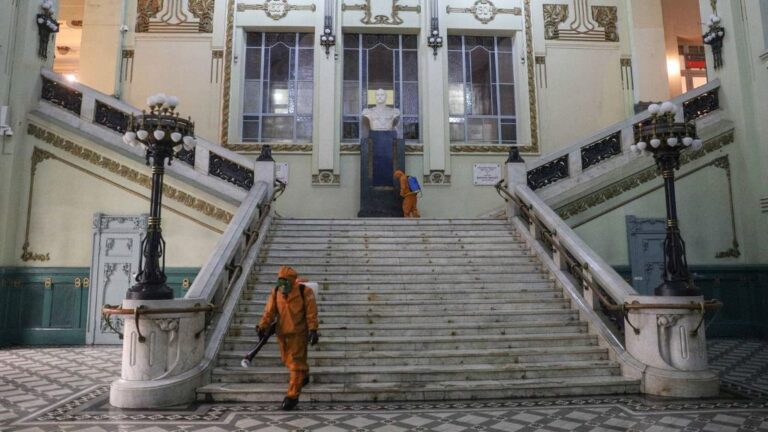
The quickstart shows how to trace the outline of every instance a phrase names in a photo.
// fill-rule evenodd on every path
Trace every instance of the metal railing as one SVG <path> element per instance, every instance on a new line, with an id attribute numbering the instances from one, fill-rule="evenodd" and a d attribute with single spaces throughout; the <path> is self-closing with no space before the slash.
<path id="1" fill-rule="evenodd" d="M 526 230 L 552 260 L 556 268 L 572 278 L 577 291 L 570 293 L 574 300 L 598 315 L 616 340 L 623 347 L 624 325 L 625 321 L 637 331 L 627 319 L 629 310 L 646 309 L 684 309 L 701 311 L 703 323 L 704 312 L 722 307 L 722 303 L 716 300 L 697 302 L 686 304 L 644 304 L 636 301 L 630 302 L 628 298 L 639 294 L 620 275 L 580 238 L 576 234 L 564 221 L 525 184 L 514 185 L 507 189 L 503 180 L 496 183 L 496 190 L 505 200 L 512 203 L 514 216 L 513 220 L 521 230 Z"/>
<path id="2" fill-rule="evenodd" d="M 90 130 L 108 130 L 115 134 L 109 141 L 119 147 L 120 152 L 133 154 L 143 159 L 143 151 L 129 146 L 122 141 L 122 134 L 126 131 L 130 114 L 141 114 L 141 110 L 112 97 L 79 83 L 67 81 L 64 77 L 49 70 L 41 71 L 42 84 L 40 98 L 48 107 L 53 106 L 64 111 L 65 115 L 76 116 L 71 123 L 76 126 Z M 241 190 L 249 191 L 254 184 L 254 161 L 244 156 L 198 137 L 196 146 L 192 151 L 180 151 L 177 159 L 205 176 L 234 186 Z"/>
<path id="3" fill-rule="evenodd" d="M 630 146 L 636 142 L 635 135 L 637 128 L 645 122 L 649 121 L 651 116 L 649 112 L 645 111 L 613 125 L 562 149 L 550 153 L 528 164 L 527 181 L 528 187 L 533 190 L 541 189 L 564 180 L 578 177 L 583 171 L 605 163 L 628 152 Z M 720 80 L 716 79 L 704 85 L 672 99 L 671 102 L 683 107 L 681 114 L 685 121 L 696 120 L 720 108 L 719 101 Z"/>

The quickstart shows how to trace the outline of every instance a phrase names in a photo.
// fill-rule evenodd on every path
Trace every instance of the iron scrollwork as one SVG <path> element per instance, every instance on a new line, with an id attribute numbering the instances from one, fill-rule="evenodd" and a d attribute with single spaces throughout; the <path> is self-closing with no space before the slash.
<path id="1" fill-rule="evenodd" d="M 529 187 L 534 190 L 544 187 L 563 179 L 569 177 L 568 155 L 564 155 L 564 156 L 528 171 L 527 176 L 527 182 Z"/>
<path id="2" fill-rule="evenodd" d="M 581 149 L 582 170 L 584 170 L 603 161 L 615 156 L 621 154 L 621 132 L 617 130 L 617 132 L 607 137 L 586 146 Z"/>
<path id="3" fill-rule="evenodd" d="M 209 174 L 220 178 L 237 186 L 247 190 L 250 190 L 254 183 L 254 172 L 231 161 L 225 159 L 218 155 L 211 153 L 209 161 Z"/>
<path id="4" fill-rule="evenodd" d="M 95 103 L 94 123 L 101 125 L 122 134 L 127 130 L 128 121 L 129 117 L 128 114 L 102 102 L 98 100 Z"/>
<path id="5" fill-rule="evenodd" d="M 43 77 L 41 96 L 41 98 L 51 103 L 59 106 L 78 115 L 80 115 L 82 104 L 82 93 L 76 90 L 70 88 L 50 79 Z"/>
<path id="6" fill-rule="evenodd" d="M 683 103 L 685 122 L 697 119 L 702 116 L 718 109 L 719 109 L 719 102 L 718 89 L 715 89 L 698 96 Z"/>
<path id="7" fill-rule="evenodd" d="M 195 150 L 193 149 L 189 150 L 183 149 L 176 153 L 175 158 L 176 159 L 189 165 L 194 167 L 195 163 Z"/>

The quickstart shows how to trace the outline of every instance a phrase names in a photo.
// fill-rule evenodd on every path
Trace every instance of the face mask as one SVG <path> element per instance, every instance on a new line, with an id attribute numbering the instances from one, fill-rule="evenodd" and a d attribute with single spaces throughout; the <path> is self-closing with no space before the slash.
<path id="1" fill-rule="evenodd" d="M 280 289 L 283 294 L 283 295 L 287 296 L 289 293 L 291 289 L 291 284 L 287 279 L 281 278 L 278 281 L 277 285 Z"/>

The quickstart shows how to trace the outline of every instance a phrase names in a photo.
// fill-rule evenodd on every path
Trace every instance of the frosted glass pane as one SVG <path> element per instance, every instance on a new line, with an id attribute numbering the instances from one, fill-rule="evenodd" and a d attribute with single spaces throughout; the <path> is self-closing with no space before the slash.
<path id="1" fill-rule="evenodd" d="M 464 85 L 461 83 L 454 83 L 449 85 L 449 115 L 465 115 L 465 108 Z"/>
<path id="2" fill-rule="evenodd" d="M 402 56 L 403 81 L 418 81 L 418 70 L 417 51 L 403 51 Z"/>
<path id="3" fill-rule="evenodd" d="M 296 107 L 296 114 L 312 114 L 313 110 L 313 82 L 304 82 L 298 82 L 297 85 L 298 90 L 297 94 Z"/>
<path id="4" fill-rule="evenodd" d="M 279 117 L 264 117 L 263 122 L 263 131 L 262 136 L 264 140 L 273 139 L 289 140 L 293 139 L 293 117 L 291 116 Z"/>
<path id="5" fill-rule="evenodd" d="M 259 79 L 261 75 L 261 58 L 262 52 L 261 48 L 248 48 L 246 52 L 245 79 Z"/>
<path id="6" fill-rule="evenodd" d="M 313 129 L 312 117 L 297 117 L 296 126 L 296 136 L 297 140 L 304 141 L 311 141 L 312 137 L 312 127 Z"/>
<path id="7" fill-rule="evenodd" d="M 245 115 L 252 114 L 256 114 L 260 113 L 261 101 L 260 97 L 261 85 L 261 81 L 245 81 L 244 86 L 244 93 L 243 112 Z"/>
<path id="8" fill-rule="evenodd" d="M 499 75 L 501 83 L 506 83 L 510 84 L 514 82 L 513 73 L 513 57 L 511 53 L 498 53 L 499 65 Z"/>
<path id="9" fill-rule="evenodd" d="M 402 110 L 403 114 L 409 114 L 418 115 L 419 111 L 419 95 L 418 84 L 415 83 L 411 84 L 403 84 L 402 105 Z"/>
<path id="10" fill-rule="evenodd" d="M 259 133 L 259 121 L 245 121 L 243 124 L 243 141 L 257 141 Z"/>
<path id="11" fill-rule="evenodd" d="M 468 137 L 468 141 L 484 142 L 493 143 L 498 143 L 498 125 L 496 119 L 469 119 L 467 126 Z"/>
<path id="12" fill-rule="evenodd" d="M 314 64 L 313 59 L 313 51 L 309 49 L 300 49 L 299 52 L 299 56 L 298 75 L 297 79 L 302 80 L 313 80 L 313 68 Z"/>
<path id="13" fill-rule="evenodd" d="M 361 111 L 359 86 L 359 82 L 356 81 L 352 82 L 344 82 L 343 105 L 343 115 L 358 115 Z"/>
<path id="14" fill-rule="evenodd" d="M 500 85 L 499 89 L 500 93 L 500 110 L 502 116 L 512 116 L 516 115 L 515 104 L 514 85 Z"/>
<path id="15" fill-rule="evenodd" d="M 449 82 L 454 83 L 464 83 L 462 54 L 459 50 L 458 52 L 449 52 L 449 69 L 448 67 L 449 75 Z"/>

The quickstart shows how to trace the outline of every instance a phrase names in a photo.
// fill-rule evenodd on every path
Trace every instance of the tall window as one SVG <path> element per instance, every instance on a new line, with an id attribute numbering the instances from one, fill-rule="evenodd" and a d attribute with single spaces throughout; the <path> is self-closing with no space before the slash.
<path id="1" fill-rule="evenodd" d="M 384 89 L 388 95 L 388 104 L 400 109 L 401 117 L 398 127 L 398 132 L 406 140 L 420 140 L 419 117 L 419 105 L 417 37 L 412 35 L 345 34 L 344 39 L 344 75 L 342 136 L 345 141 L 355 141 L 360 138 L 361 118 L 362 110 L 375 104 L 375 93 L 377 89 Z"/>
<path id="2" fill-rule="evenodd" d="M 448 36 L 449 72 L 449 107 L 450 141 L 455 142 L 465 142 L 495 144 L 510 144 L 516 142 L 516 115 L 512 44 L 512 38 L 506 37 Z"/>
<path id="3" fill-rule="evenodd" d="M 245 71 L 243 95 L 243 111 L 242 133 L 243 141 L 270 142 L 312 142 L 313 110 L 313 47 L 314 35 L 310 33 L 247 33 Z"/>

